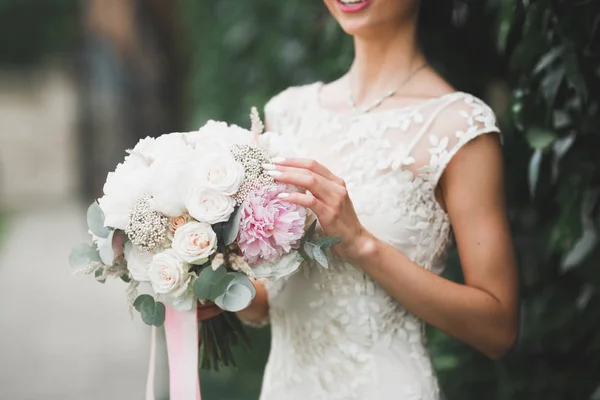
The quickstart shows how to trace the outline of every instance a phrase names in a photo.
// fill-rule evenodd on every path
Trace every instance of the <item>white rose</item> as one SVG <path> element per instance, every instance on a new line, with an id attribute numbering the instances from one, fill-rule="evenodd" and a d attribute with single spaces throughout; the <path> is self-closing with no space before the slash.
<path id="1" fill-rule="evenodd" d="M 256 145 L 256 137 L 252 132 L 235 125 L 230 126 L 224 122 L 210 120 L 196 132 L 188 132 L 185 136 L 185 140 L 196 149 L 204 150 L 208 148 L 219 147 L 223 150 L 227 150 L 232 144 L 237 144 Z"/>
<path id="2" fill-rule="evenodd" d="M 185 193 L 190 184 L 190 166 L 187 159 L 159 159 L 150 167 L 147 191 L 153 196 L 149 203 L 152 208 L 162 214 L 169 217 L 176 217 L 182 215 L 186 210 L 183 193 Z"/>
<path id="3" fill-rule="evenodd" d="M 197 222 L 193 221 L 186 224 L 180 227 L 176 230 L 172 244 L 173 251 L 178 258 L 190 264 L 195 264 L 200 265 L 206 262 L 212 254 L 216 251 L 217 245 L 217 237 L 211 226 L 207 223 Z"/>
<path id="4" fill-rule="evenodd" d="M 127 267 L 133 279 L 139 282 L 149 281 L 150 279 L 148 273 L 153 258 L 153 254 L 149 252 L 145 252 L 134 246 L 131 242 L 127 242 L 124 247 L 124 255 L 127 262 Z"/>
<path id="5" fill-rule="evenodd" d="M 300 147 L 295 136 L 288 134 L 284 134 L 268 131 L 261 135 L 260 136 L 258 142 L 259 147 L 265 151 L 270 157 L 275 157 L 279 156 L 292 157 L 301 155 L 298 150 Z"/>
<path id="6" fill-rule="evenodd" d="M 140 140 L 133 149 L 127 151 L 131 154 L 142 158 L 147 165 L 152 165 L 156 160 L 163 159 L 161 160 L 168 159 L 181 158 L 189 155 L 192 149 L 185 141 L 183 133 L 169 133 L 156 138 L 148 137 Z"/>
<path id="7" fill-rule="evenodd" d="M 142 158 L 134 154 L 125 157 L 125 161 L 117 166 L 114 172 L 109 173 L 103 190 L 105 195 L 98 200 L 100 207 L 105 215 L 105 226 L 121 230 L 125 229 L 129 219 L 129 213 L 141 195 L 145 192 L 149 174 L 149 167 Z"/>
<path id="8" fill-rule="evenodd" d="M 241 185 L 244 179 L 244 169 L 243 165 L 235 160 L 230 152 L 217 152 L 205 155 L 199 154 L 196 161 L 192 164 L 192 168 L 194 175 L 194 183 L 214 189 L 226 195 L 231 196 L 235 194 Z"/>
<path id="9" fill-rule="evenodd" d="M 265 278 L 271 281 L 276 281 L 282 278 L 285 278 L 297 272 L 303 261 L 302 256 L 297 251 L 293 251 L 282 256 L 280 260 L 274 263 L 263 262 L 252 268 L 254 278 L 260 279 L 261 278 Z"/>
<path id="10" fill-rule="evenodd" d="M 185 204 L 190 215 L 198 221 L 213 224 L 227 221 L 234 210 L 236 204 L 235 200 L 230 197 L 225 195 L 220 192 L 210 188 L 202 186 L 194 186 L 189 190 L 185 200 Z"/>
<path id="11" fill-rule="evenodd" d="M 192 280 L 192 276 L 188 271 L 189 265 L 178 259 L 173 251 L 169 249 L 155 255 L 152 260 L 149 267 L 148 274 L 152 287 L 157 294 L 160 294 L 163 300 L 177 310 L 190 310 L 193 304 Z"/>

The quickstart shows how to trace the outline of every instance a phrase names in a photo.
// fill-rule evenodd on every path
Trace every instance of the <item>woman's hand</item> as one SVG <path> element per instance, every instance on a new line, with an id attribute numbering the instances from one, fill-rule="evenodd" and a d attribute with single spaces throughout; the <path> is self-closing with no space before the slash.
<path id="1" fill-rule="evenodd" d="M 262 166 L 277 182 L 289 184 L 305 189 L 305 193 L 298 192 L 280 194 L 280 198 L 310 209 L 317 215 L 319 222 L 327 235 L 340 238 L 342 242 L 333 248 L 337 255 L 343 258 L 350 259 L 359 256 L 360 251 L 365 248 L 366 240 L 370 236 L 360 223 L 351 201 L 344 181 L 316 161 L 310 159 L 292 158 L 287 159 L 275 158 L 272 164 L 266 164 Z"/>
<path id="2" fill-rule="evenodd" d="M 224 311 L 215 304 L 211 302 L 206 302 L 208 303 L 202 304 L 198 303 L 197 312 L 197 318 L 199 322 L 212 318 L 222 313 Z"/>

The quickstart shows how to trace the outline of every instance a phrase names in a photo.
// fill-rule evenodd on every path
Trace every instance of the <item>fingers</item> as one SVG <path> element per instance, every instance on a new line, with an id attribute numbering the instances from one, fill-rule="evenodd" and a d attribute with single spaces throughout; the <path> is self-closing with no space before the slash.
<path id="1" fill-rule="evenodd" d="M 283 193 L 278 196 L 283 199 L 287 202 L 293 203 L 312 210 L 317 216 L 319 220 L 326 220 L 331 212 L 330 208 L 328 207 L 321 201 L 309 193 L 304 193 L 297 192 L 293 193 Z"/>
<path id="2" fill-rule="evenodd" d="M 311 171 L 323 177 L 328 180 L 340 185 L 345 186 L 345 184 L 343 180 L 321 164 L 314 160 L 305 158 L 275 158 L 271 161 L 276 165 L 284 167 L 292 167 Z"/>
<path id="3" fill-rule="evenodd" d="M 267 173 L 273 177 L 275 181 L 296 186 L 308 190 L 317 198 L 322 201 L 326 201 L 331 192 L 336 190 L 335 184 L 319 175 L 309 172 L 302 172 L 295 168 L 291 168 L 285 171 L 276 170 L 272 171 L 267 171 Z"/>

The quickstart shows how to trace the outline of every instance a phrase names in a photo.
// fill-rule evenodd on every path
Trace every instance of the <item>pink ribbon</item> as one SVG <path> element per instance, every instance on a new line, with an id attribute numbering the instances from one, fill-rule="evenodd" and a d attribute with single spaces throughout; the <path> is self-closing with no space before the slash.
<path id="1" fill-rule="evenodd" d="M 197 304 L 195 303 L 190 311 L 176 311 L 166 305 L 165 329 L 169 369 L 170 400 L 201 400 L 198 367 L 198 356 L 199 344 L 198 337 Z M 154 400 L 153 391 L 156 337 L 155 329 L 154 327 L 151 345 L 151 355 L 146 396 L 146 400 Z"/>

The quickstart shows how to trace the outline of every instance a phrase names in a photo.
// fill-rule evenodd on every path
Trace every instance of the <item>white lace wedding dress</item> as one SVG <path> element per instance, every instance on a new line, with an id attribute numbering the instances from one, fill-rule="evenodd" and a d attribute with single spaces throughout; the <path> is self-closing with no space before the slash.
<path id="1" fill-rule="evenodd" d="M 450 159 L 462 146 L 479 135 L 498 131 L 492 111 L 482 101 L 468 94 L 457 92 L 405 107 L 371 112 L 354 117 L 333 112 L 323 107 L 319 99 L 321 83 L 288 89 L 272 99 L 265 109 L 270 132 L 262 138 L 272 155 L 309 157 L 319 161 L 345 180 L 352 200 L 362 224 L 380 239 L 392 245 L 422 267 L 438 273 L 443 269 L 446 251 L 450 242 L 450 225 L 448 216 L 435 199 L 434 188 Z M 308 264 L 287 280 L 268 285 L 272 339 L 271 351 L 264 378 L 260 400 L 431 400 L 439 398 L 439 389 L 425 345 L 424 323 L 406 310 L 360 269 L 332 256 L 330 269 Z"/>

